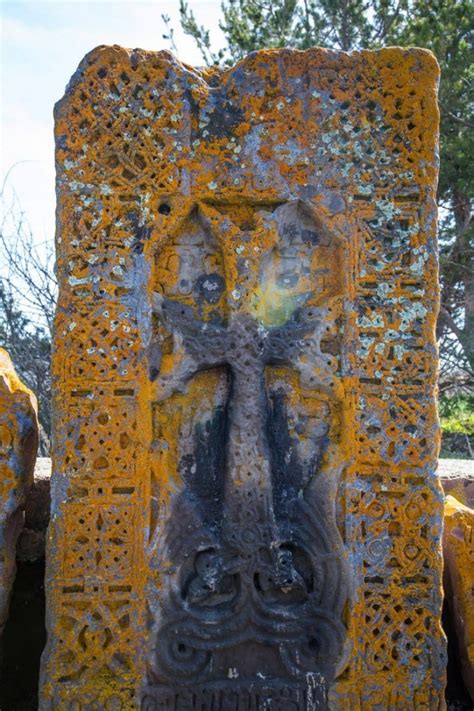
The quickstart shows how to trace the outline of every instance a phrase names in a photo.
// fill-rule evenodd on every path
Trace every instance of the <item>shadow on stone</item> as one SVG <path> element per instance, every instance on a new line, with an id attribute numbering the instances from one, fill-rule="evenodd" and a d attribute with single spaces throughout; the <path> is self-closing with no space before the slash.
<path id="1" fill-rule="evenodd" d="M 460 664 L 455 628 L 447 600 L 445 599 L 443 607 L 442 623 L 448 642 L 448 659 L 447 678 L 446 699 L 448 711 L 471 711 L 472 705 L 461 675 Z"/>
<path id="2" fill-rule="evenodd" d="M 8 619 L 4 631 L 0 653 L 0 711 L 35 711 L 38 707 L 38 686 L 40 658 L 46 640 L 44 575 L 45 569 L 45 539 L 47 527 L 49 522 L 51 461 L 47 458 L 37 458 L 35 468 L 33 485 L 30 490 L 25 507 L 25 524 L 17 543 L 16 553 L 17 571 L 10 603 Z"/>
<path id="3" fill-rule="evenodd" d="M 46 640 L 44 586 L 44 557 L 34 562 L 17 562 L 17 573 L 12 594 L 9 617 L 4 630 L 0 671 L 0 707 L 2 711 L 36 711 L 38 704 L 38 685 L 40 658 Z"/>

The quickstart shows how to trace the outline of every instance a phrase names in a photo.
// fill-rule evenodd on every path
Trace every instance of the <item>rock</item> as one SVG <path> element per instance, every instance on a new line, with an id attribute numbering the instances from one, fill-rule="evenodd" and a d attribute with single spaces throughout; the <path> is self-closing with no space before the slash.
<path id="1" fill-rule="evenodd" d="M 440 459 L 438 465 L 438 471 L 445 494 L 449 494 L 465 505 L 474 508 L 474 461 L 470 460 L 446 459 Z"/>
<path id="2" fill-rule="evenodd" d="M 445 567 L 444 572 L 444 580 L 446 599 L 456 635 L 462 677 L 468 692 L 474 702 L 474 597 L 472 588 L 474 579 L 474 510 L 463 504 L 449 494 L 446 498 L 445 511 L 445 523 L 443 541 L 443 547 Z"/>
<path id="3" fill-rule="evenodd" d="M 8 353 L 0 348 L 0 637 L 8 615 L 9 600 L 16 570 L 15 551 L 18 537 L 23 527 L 26 498 L 33 481 L 33 473 L 38 441 L 37 406 L 35 395 L 23 385 L 16 374 Z"/>
<path id="4" fill-rule="evenodd" d="M 17 560 L 32 562 L 45 557 L 45 540 L 50 514 L 50 490 L 51 460 L 45 457 L 37 459 L 34 471 L 34 481 L 27 498 L 25 510 L 25 524 L 17 543 Z"/>

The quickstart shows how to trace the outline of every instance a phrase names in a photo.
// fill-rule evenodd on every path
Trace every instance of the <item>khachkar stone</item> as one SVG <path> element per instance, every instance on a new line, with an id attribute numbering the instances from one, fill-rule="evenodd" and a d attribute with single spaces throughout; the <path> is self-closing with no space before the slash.
<path id="1" fill-rule="evenodd" d="M 15 555 L 17 539 L 23 527 L 26 498 L 33 481 L 33 474 L 38 442 L 37 407 L 36 397 L 18 378 L 9 355 L 6 351 L 0 348 L 0 645 L 3 630 L 8 617 L 9 602 L 16 571 L 16 560 Z"/>
<path id="2" fill-rule="evenodd" d="M 440 536 L 443 502 L 435 470 L 439 438 L 435 406 L 437 278 L 435 189 L 437 174 L 437 64 L 428 51 L 395 49 L 347 54 L 320 50 L 255 52 L 232 69 L 199 70 L 180 64 L 169 54 L 100 47 L 85 57 L 56 110 L 58 201 L 57 269 L 60 287 L 54 355 L 55 421 L 52 519 L 48 574 L 49 636 L 42 670 L 42 709 L 246 709 L 442 709 L 445 647 L 440 626 Z"/>

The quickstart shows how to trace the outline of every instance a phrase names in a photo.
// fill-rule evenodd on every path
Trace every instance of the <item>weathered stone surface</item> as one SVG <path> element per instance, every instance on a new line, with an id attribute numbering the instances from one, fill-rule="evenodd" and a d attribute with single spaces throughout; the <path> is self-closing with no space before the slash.
<path id="1" fill-rule="evenodd" d="M 439 460 L 438 467 L 438 471 L 444 491 L 446 495 L 451 495 L 464 504 L 474 509 L 474 461 L 470 460 L 459 460 L 449 459 L 447 460 Z"/>
<path id="2" fill-rule="evenodd" d="M 8 353 L 0 348 L 0 639 L 8 614 L 8 606 L 16 568 L 16 543 L 23 526 L 26 497 L 32 481 L 38 441 L 37 406 L 36 399 L 32 392 L 22 384 L 16 374 Z"/>
<path id="3" fill-rule="evenodd" d="M 17 543 L 17 559 L 26 562 L 32 562 L 44 557 L 45 549 L 46 533 L 50 516 L 50 490 L 51 460 L 45 457 L 41 457 L 36 460 L 34 471 L 34 479 L 25 503 L 25 520 L 23 529 Z"/>
<path id="4" fill-rule="evenodd" d="M 440 624 L 442 491 L 435 471 L 439 437 L 434 396 L 436 376 L 435 320 L 438 300 L 435 207 L 438 67 L 428 51 L 395 49 L 347 54 L 320 50 L 256 52 L 230 70 L 196 70 L 178 63 L 170 54 L 101 47 L 85 57 L 56 110 L 58 189 L 57 269 L 60 286 L 54 357 L 55 429 L 48 580 L 49 638 L 43 661 L 42 708 L 159 709 L 437 709 L 443 706 L 445 651 Z"/>
<path id="5" fill-rule="evenodd" d="M 34 473 L 34 481 L 27 497 L 25 508 L 25 523 L 17 545 L 17 557 L 26 561 L 44 557 L 45 535 L 49 523 L 50 511 L 50 493 L 51 459 L 46 457 L 38 457 L 35 462 Z M 438 472 L 445 494 L 451 494 L 462 503 L 472 508 L 474 507 L 474 461 L 451 459 L 439 459 L 438 464 Z"/>
<path id="6" fill-rule="evenodd" d="M 474 510 L 463 504 L 448 494 L 445 505 L 445 518 L 443 540 L 443 549 L 445 565 L 444 572 L 444 578 L 447 601 L 454 624 L 456 633 L 463 680 L 474 703 L 474 592 L 473 588 L 474 578 Z"/>

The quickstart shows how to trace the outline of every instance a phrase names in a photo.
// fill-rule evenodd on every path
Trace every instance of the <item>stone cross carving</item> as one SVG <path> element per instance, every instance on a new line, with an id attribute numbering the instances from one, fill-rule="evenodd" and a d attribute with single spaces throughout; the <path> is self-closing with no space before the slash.
<path id="1" fill-rule="evenodd" d="M 282 366 L 304 372 L 302 359 L 311 361 L 311 387 L 334 398 L 335 380 L 327 354 L 321 353 L 321 341 L 328 324 L 327 308 L 310 305 L 316 295 L 305 289 L 304 273 L 320 240 L 315 227 L 305 245 L 300 236 L 309 233 L 301 223 L 302 213 L 307 223 L 309 210 L 299 204 L 278 206 L 271 216 L 263 210 L 265 229 L 276 231 L 271 244 L 280 251 L 270 270 L 262 269 L 238 291 L 215 274 L 206 278 L 221 291 L 228 318 L 213 322 L 197 319 L 192 307 L 155 292 L 154 313 L 173 336 L 177 366 L 155 380 L 158 401 L 163 401 L 177 392 L 185 392 L 189 382 L 198 372 L 227 368 L 228 394 L 207 435 L 207 456 L 199 456 L 203 425 L 196 425 L 196 449 L 184 468 L 188 515 L 181 501 L 166 549 L 172 558 L 177 538 L 189 533 L 189 525 L 196 527 L 195 554 L 191 563 L 186 556 L 175 563 L 183 569 L 180 597 L 170 593 L 171 604 L 164 602 L 163 627 L 157 631 L 155 680 L 170 683 L 179 676 L 184 684 L 199 680 L 217 650 L 236 647 L 235 625 L 241 622 L 240 642 L 273 645 L 284 673 L 296 678 L 315 671 L 331 678 L 342 658 L 346 632 L 340 618 L 347 594 L 339 537 L 333 521 L 323 515 L 306 491 L 317 473 L 328 442 L 329 424 L 323 422 L 311 435 L 309 449 L 304 460 L 296 439 L 290 437 L 284 394 L 277 392 L 268 398 L 265 368 Z M 275 281 L 281 260 L 286 265 L 280 291 L 291 305 L 279 319 L 281 325 L 270 325 L 258 318 L 268 279 Z M 196 301 L 200 301 L 200 287 L 207 276 L 187 270 L 187 276 L 193 279 Z M 223 274 L 231 274 L 232 251 L 224 255 Z M 289 268 L 281 254 L 282 250 L 299 253 Z M 260 661 L 262 675 L 278 673 L 278 664 L 268 668 Z M 206 300 L 216 306 L 221 298 L 212 288 Z M 152 373 L 160 373 L 160 362 L 150 362 Z M 248 244 L 245 232 L 238 230 L 241 245 Z M 192 623 L 179 621 L 192 609 Z M 261 252 L 261 263 L 269 264 L 268 252 Z M 158 553 L 163 544 L 159 536 L 153 544 Z M 202 206 L 200 210 L 209 216 L 210 207 Z M 231 623 L 229 628 L 229 614 L 237 608 Z M 182 248 L 187 236 L 177 240 Z"/>
<path id="2" fill-rule="evenodd" d="M 426 50 L 393 48 L 347 54 L 317 49 L 300 52 L 283 49 L 255 52 L 231 68 L 196 69 L 181 64 L 168 52 L 129 51 L 116 46 L 97 48 L 85 57 L 55 110 L 58 211 L 57 270 L 59 285 L 53 369 L 55 411 L 51 517 L 48 562 L 48 638 L 41 669 L 41 711 L 163 710 L 278 711 L 403 709 L 436 711 L 443 706 L 445 651 L 441 628 L 440 543 L 443 503 L 436 471 L 437 448 L 435 319 L 437 306 L 436 203 L 437 152 L 436 61 Z"/>

